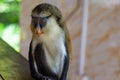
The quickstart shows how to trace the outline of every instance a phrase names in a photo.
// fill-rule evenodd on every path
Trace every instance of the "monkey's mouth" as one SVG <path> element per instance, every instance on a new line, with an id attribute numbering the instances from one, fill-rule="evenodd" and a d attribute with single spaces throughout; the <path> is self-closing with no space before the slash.
<path id="1" fill-rule="evenodd" d="M 42 29 L 35 29 L 35 34 L 39 36 L 43 34 L 44 33 L 40 30 Z"/>

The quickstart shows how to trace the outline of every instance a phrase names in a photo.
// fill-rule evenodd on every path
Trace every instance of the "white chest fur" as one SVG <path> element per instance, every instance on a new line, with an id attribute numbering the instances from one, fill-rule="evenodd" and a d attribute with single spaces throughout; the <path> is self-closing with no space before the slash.
<path id="1" fill-rule="evenodd" d="M 55 36 L 58 38 L 54 39 L 45 39 L 44 41 L 44 39 L 41 41 L 43 46 L 43 48 L 45 52 L 45 54 L 46 60 L 49 66 L 52 71 L 60 76 L 62 72 L 64 61 L 64 57 L 67 55 L 65 46 L 64 41 L 64 35 L 62 34 L 58 36 Z M 34 40 L 33 41 L 33 52 L 35 48 L 39 42 L 40 41 Z M 36 64 L 35 65 L 36 67 Z M 37 67 L 36 68 L 37 70 Z"/>
<path id="2" fill-rule="evenodd" d="M 63 39 L 58 38 L 58 40 L 54 41 L 55 40 L 50 41 L 52 40 L 48 40 L 48 41 L 43 44 L 45 44 L 44 47 L 46 58 L 49 65 L 52 70 L 57 74 L 61 74 L 63 66 L 63 62 L 65 55 L 66 57 L 66 52 L 65 48 L 64 41 Z"/>

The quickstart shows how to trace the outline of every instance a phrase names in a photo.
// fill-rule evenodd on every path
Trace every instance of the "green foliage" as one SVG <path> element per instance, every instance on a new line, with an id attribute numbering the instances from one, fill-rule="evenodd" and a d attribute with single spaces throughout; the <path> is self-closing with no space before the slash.
<path id="1" fill-rule="evenodd" d="M 4 25 L 0 23 L 0 35 L 1 37 L 3 32 L 4 26 Z"/>
<path id="2" fill-rule="evenodd" d="M 19 45 L 20 30 L 19 22 L 20 8 L 20 4 L 21 0 L 0 0 L 0 37 L 3 39 L 14 48 L 18 51 L 20 50 Z"/>
<path id="3" fill-rule="evenodd" d="M 19 20 L 20 10 L 20 1 L 18 0 L 1 0 L 0 3 L 0 23 L 2 23 L 6 25 L 8 25 L 12 23 L 17 24 L 18 24 Z"/>

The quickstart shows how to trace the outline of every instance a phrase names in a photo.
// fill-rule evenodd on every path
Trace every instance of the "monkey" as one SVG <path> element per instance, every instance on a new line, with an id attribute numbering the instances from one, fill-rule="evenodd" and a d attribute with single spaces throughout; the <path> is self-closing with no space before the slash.
<path id="1" fill-rule="evenodd" d="M 38 5 L 32 10 L 31 17 L 31 22 L 30 26 L 32 34 L 32 37 L 29 48 L 29 61 L 31 76 L 36 80 L 66 80 L 69 67 L 69 65 L 71 58 L 72 51 L 71 46 L 71 42 L 69 33 L 62 16 L 61 11 L 55 6 L 47 3 L 43 3 Z"/>

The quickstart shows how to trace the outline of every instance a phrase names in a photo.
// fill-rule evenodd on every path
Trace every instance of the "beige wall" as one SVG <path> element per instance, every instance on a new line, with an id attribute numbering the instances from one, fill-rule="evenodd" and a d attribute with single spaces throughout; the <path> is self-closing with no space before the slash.
<path id="1" fill-rule="evenodd" d="M 90 0 L 89 11 L 88 29 L 87 44 L 86 66 L 85 68 L 86 72 L 91 80 L 120 80 L 120 36 L 120 1 L 118 0 Z M 32 9 L 38 4 L 42 3 L 43 2 L 47 2 L 56 5 L 62 12 L 64 17 L 65 17 L 70 14 L 70 13 L 74 8 L 76 5 L 77 0 L 23 0 L 22 3 L 21 22 L 20 22 L 22 30 L 21 33 L 21 54 L 27 58 L 28 54 L 28 48 L 31 37 L 30 28 L 29 29 L 30 21 L 30 14 Z M 81 39 L 80 39 L 82 23 L 82 2 L 78 9 L 74 14 L 68 21 L 67 19 L 67 26 L 69 30 L 71 37 L 72 41 L 73 55 L 73 59 L 70 66 L 70 69 L 68 77 L 69 80 L 80 80 L 79 72 L 78 70 L 80 42 Z"/>

